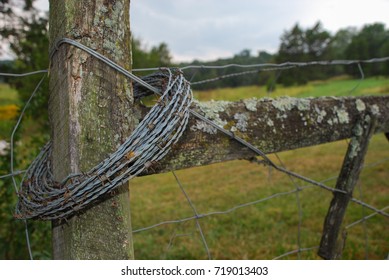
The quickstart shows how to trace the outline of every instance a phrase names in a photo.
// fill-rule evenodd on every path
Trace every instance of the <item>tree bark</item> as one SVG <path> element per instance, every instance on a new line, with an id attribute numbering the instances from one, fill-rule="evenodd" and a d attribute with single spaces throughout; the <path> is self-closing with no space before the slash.
<path id="1" fill-rule="evenodd" d="M 119 144 L 130 134 L 137 122 L 136 113 L 133 105 L 131 83 L 117 72 L 78 49 L 67 45 L 62 45 L 53 56 L 50 67 L 50 89 L 49 112 L 52 130 L 53 148 L 53 170 L 55 179 L 60 181 L 70 173 L 76 173 L 87 171 L 116 149 Z M 129 202 L 128 184 L 119 188 L 118 192 L 104 198 L 102 202 L 96 203 L 83 212 L 63 221 L 53 222 L 53 258 L 58 259 L 133 259 L 133 254 Z M 131 67 L 130 32 L 129 27 L 129 1 L 123 0 L 110 1 L 96 0 L 68 0 L 64 1 L 50 0 L 50 45 L 53 50 L 56 40 L 66 37 L 78 41 L 96 50 L 127 69 Z"/>
<path id="2" fill-rule="evenodd" d="M 369 110 L 377 117 L 377 124 L 375 133 L 389 132 L 389 96 L 370 96 L 368 97 L 355 97 L 335 98 L 331 97 L 302 99 L 298 98 L 254 99 L 235 102 L 218 101 L 208 102 L 198 102 L 194 104 L 193 109 L 210 119 L 214 121 L 222 127 L 257 147 L 266 154 L 317 145 L 340 140 L 352 137 L 352 130 L 360 115 Z M 164 172 L 236 159 L 249 159 L 256 155 L 252 151 L 235 140 L 192 116 L 185 132 L 180 140 L 160 163 L 142 175 Z"/>

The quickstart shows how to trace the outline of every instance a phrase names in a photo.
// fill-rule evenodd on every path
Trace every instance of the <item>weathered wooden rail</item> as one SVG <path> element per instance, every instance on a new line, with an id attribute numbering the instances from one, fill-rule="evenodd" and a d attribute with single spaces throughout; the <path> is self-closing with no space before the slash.
<path id="1" fill-rule="evenodd" d="M 257 147 L 266 154 L 322 144 L 352 137 L 354 125 L 360 116 L 370 110 L 377 118 L 377 125 L 375 129 L 375 133 L 389 132 L 389 96 L 367 96 L 365 97 L 353 97 L 335 98 L 331 97 L 300 99 L 295 98 L 261 99 L 253 99 L 236 102 L 216 101 L 198 103 L 194 105 L 194 109 L 203 115 Z M 162 172 L 237 159 L 251 158 L 255 154 L 250 150 L 216 129 L 192 116 L 187 130 L 179 142 L 160 164 L 151 172 Z"/>

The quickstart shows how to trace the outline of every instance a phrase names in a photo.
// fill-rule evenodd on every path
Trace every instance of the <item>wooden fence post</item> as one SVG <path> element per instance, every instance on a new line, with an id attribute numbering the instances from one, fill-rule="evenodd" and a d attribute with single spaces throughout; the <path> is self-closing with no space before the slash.
<path id="1" fill-rule="evenodd" d="M 116 149 L 119 144 L 130 134 L 136 123 L 132 99 L 131 83 L 117 72 L 78 49 L 67 45 L 62 45 L 53 56 L 50 67 L 50 89 L 49 112 L 52 130 L 53 148 L 53 163 L 54 177 L 59 181 L 70 173 L 87 171 Z M 86 210 L 66 220 L 53 222 L 53 258 L 58 259 L 133 259 L 133 251 L 129 204 L 129 195 L 128 184 L 123 184 L 116 193 L 105 197 L 103 201 L 93 205 Z M 125 0 L 108 1 L 98 0 L 68 0 L 64 1 L 50 0 L 50 47 L 54 49 L 56 40 L 66 37 L 80 42 L 96 50 L 127 69 L 131 67 L 130 32 L 129 27 L 129 1 Z"/>
<path id="2" fill-rule="evenodd" d="M 336 259 L 340 257 L 344 246 L 339 242 L 338 237 L 343 221 L 344 216 L 349 202 L 352 196 L 354 188 L 359 178 L 360 173 L 362 169 L 365 157 L 370 139 L 374 132 L 376 124 L 376 119 L 374 115 L 361 115 L 360 119 L 355 125 L 353 131 L 353 135 L 349 144 L 347 152 L 345 156 L 341 171 L 337 180 L 336 189 L 344 192 L 345 193 L 335 192 L 326 217 L 324 223 L 323 233 L 318 252 L 318 255 L 325 259 Z"/>

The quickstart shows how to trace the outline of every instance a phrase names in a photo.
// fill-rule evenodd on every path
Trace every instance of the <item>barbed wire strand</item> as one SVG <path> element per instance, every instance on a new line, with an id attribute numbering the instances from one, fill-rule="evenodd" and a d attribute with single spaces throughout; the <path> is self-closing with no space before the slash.
<path id="1" fill-rule="evenodd" d="M 248 64 L 238 64 L 216 65 L 189 65 L 181 67 L 180 68 L 182 71 L 192 69 L 219 69 L 235 67 L 240 68 L 259 68 L 272 67 L 272 70 L 285 69 L 289 69 L 297 67 L 302 67 L 320 65 L 348 65 L 366 63 L 380 63 L 389 61 L 389 57 L 383 57 L 381 58 L 375 58 L 364 60 L 343 60 L 321 61 L 299 62 L 286 62 L 278 64 L 274 63 Z M 84 50 L 97 58 L 99 57 L 104 60 L 103 56 L 97 52 L 81 44 L 76 41 L 69 39 L 65 38 L 57 41 L 55 48 L 51 51 L 50 56 L 50 61 L 57 50 L 58 50 L 60 45 L 66 43 L 70 44 Z M 42 73 L 46 73 L 49 71 L 47 69 L 43 69 L 32 72 L 20 74 L 10 73 L 0 73 L 0 76 L 7 76 L 20 77 Z M 158 71 L 161 67 L 152 67 L 148 68 L 140 68 L 132 69 L 132 72 Z M 135 75 L 131 78 L 140 83 L 141 82 Z M 116 69 L 115 63 L 111 64 Z M 120 66 L 117 70 L 120 72 L 123 70 L 119 70 Z M 128 75 L 123 72 L 123 74 L 127 76 Z M 143 85 L 146 87 L 148 85 Z"/>
<path id="2" fill-rule="evenodd" d="M 382 57 L 380 58 L 375 58 L 363 60 L 338 60 L 320 61 L 298 62 L 286 62 L 278 64 L 274 63 L 249 64 L 237 64 L 215 65 L 190 65 L 182 67 L 181 66 L 181 70 L 196 69 L 221 69 L 234 67 L 241 68 L 262 68 L 266 67 L 281 68 L 290 66 L 299 67 L 316 66 L 320 65 L 324 66 L 333 65 L 349 65 L 361 63 L 365 64 L 376 63 L 380 63 L 389 61 L 389 57 Z M 137 69 L 133 71 L 149 71 L 150 69 L 155 70 L 151 67 L 149 70 L 145 69 Z"/>
<path id="3" fill-rule="evenodd" d="M 177 183 L 185 197 L 190 206 L 194 213 L 196 217 L 198 216 L 198 212 L 197 212 L 196 208 L 190 198 L 188 194 L 185 190 L 179 179 L 174 171 L 172 171 L 172 173 Z M 199 222 L 199 219 L 196 219 L 195 222 L 201 237 L 201 239 L 207 254 L 209 260 L 213 259 L 212 258 L 205 236 L 202 230 L 201 226 Z"/>
<path id="4" fill-rule="evenodd" d="M 179 68 L 184 71 L 186 70 L 197 69 L 220 69 L 236 67 L 237 68 L 257 68 L 272 67 L 276 68 L 289 67 L 297 67 L 316 66 L 320 65 L 325 66 L 334 65 L 332 66 L 339 65 L 348 65 L 362 63 L 368 63 L 366 64 L 375 63 L 380 63 L 389 61 L 389 57 L 382 57 L 380 58 L 375 58 L 363 60 L 334 60 L 320 61 L 298 62 L 290 62 L 292 61 L 276 64 L 278 63 L 269 63 L 247 64 L 238 64 L 234 63 L 232 64 L 218 65 L 214 64 L 210 65 L 198 64 L 200 65 L 187 65 Z M 159 67 L 151 67 L 149 68 L 137 68 L 132 70 L 133 72 L 137 72 L 158 71 Z"/>

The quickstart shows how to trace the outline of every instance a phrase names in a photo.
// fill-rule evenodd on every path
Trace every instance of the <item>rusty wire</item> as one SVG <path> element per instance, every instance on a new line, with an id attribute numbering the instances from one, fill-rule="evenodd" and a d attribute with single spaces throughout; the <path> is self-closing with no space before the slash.
<path id="1" fill-rule="evenodd" d="M 185 129 L 189 116 L 189 107 L 192 101 L 192 94 L 189 84 L 179 70 L 162 69 L 159 73 L 147 77 L 149 82 L 154 79 L 158 81 L 161 86 L 162 95 L 159 100 L 121 146 L 107 158 L 88 171 L 80 174 L 72 174 L 68 176 L 61 182 L 56 182 L 53 177 L 51 167 L 51 141 L 46 145 L 30 166 L 25 174 L 18 193 L 19 200 L 17 205 L 15 217 L 20 219 L 37 218 L 45 220 L 64 218 L 81 210 L 101 196 L 113 190 L 151 166 L 163 158 L 180 137 Z"/>

